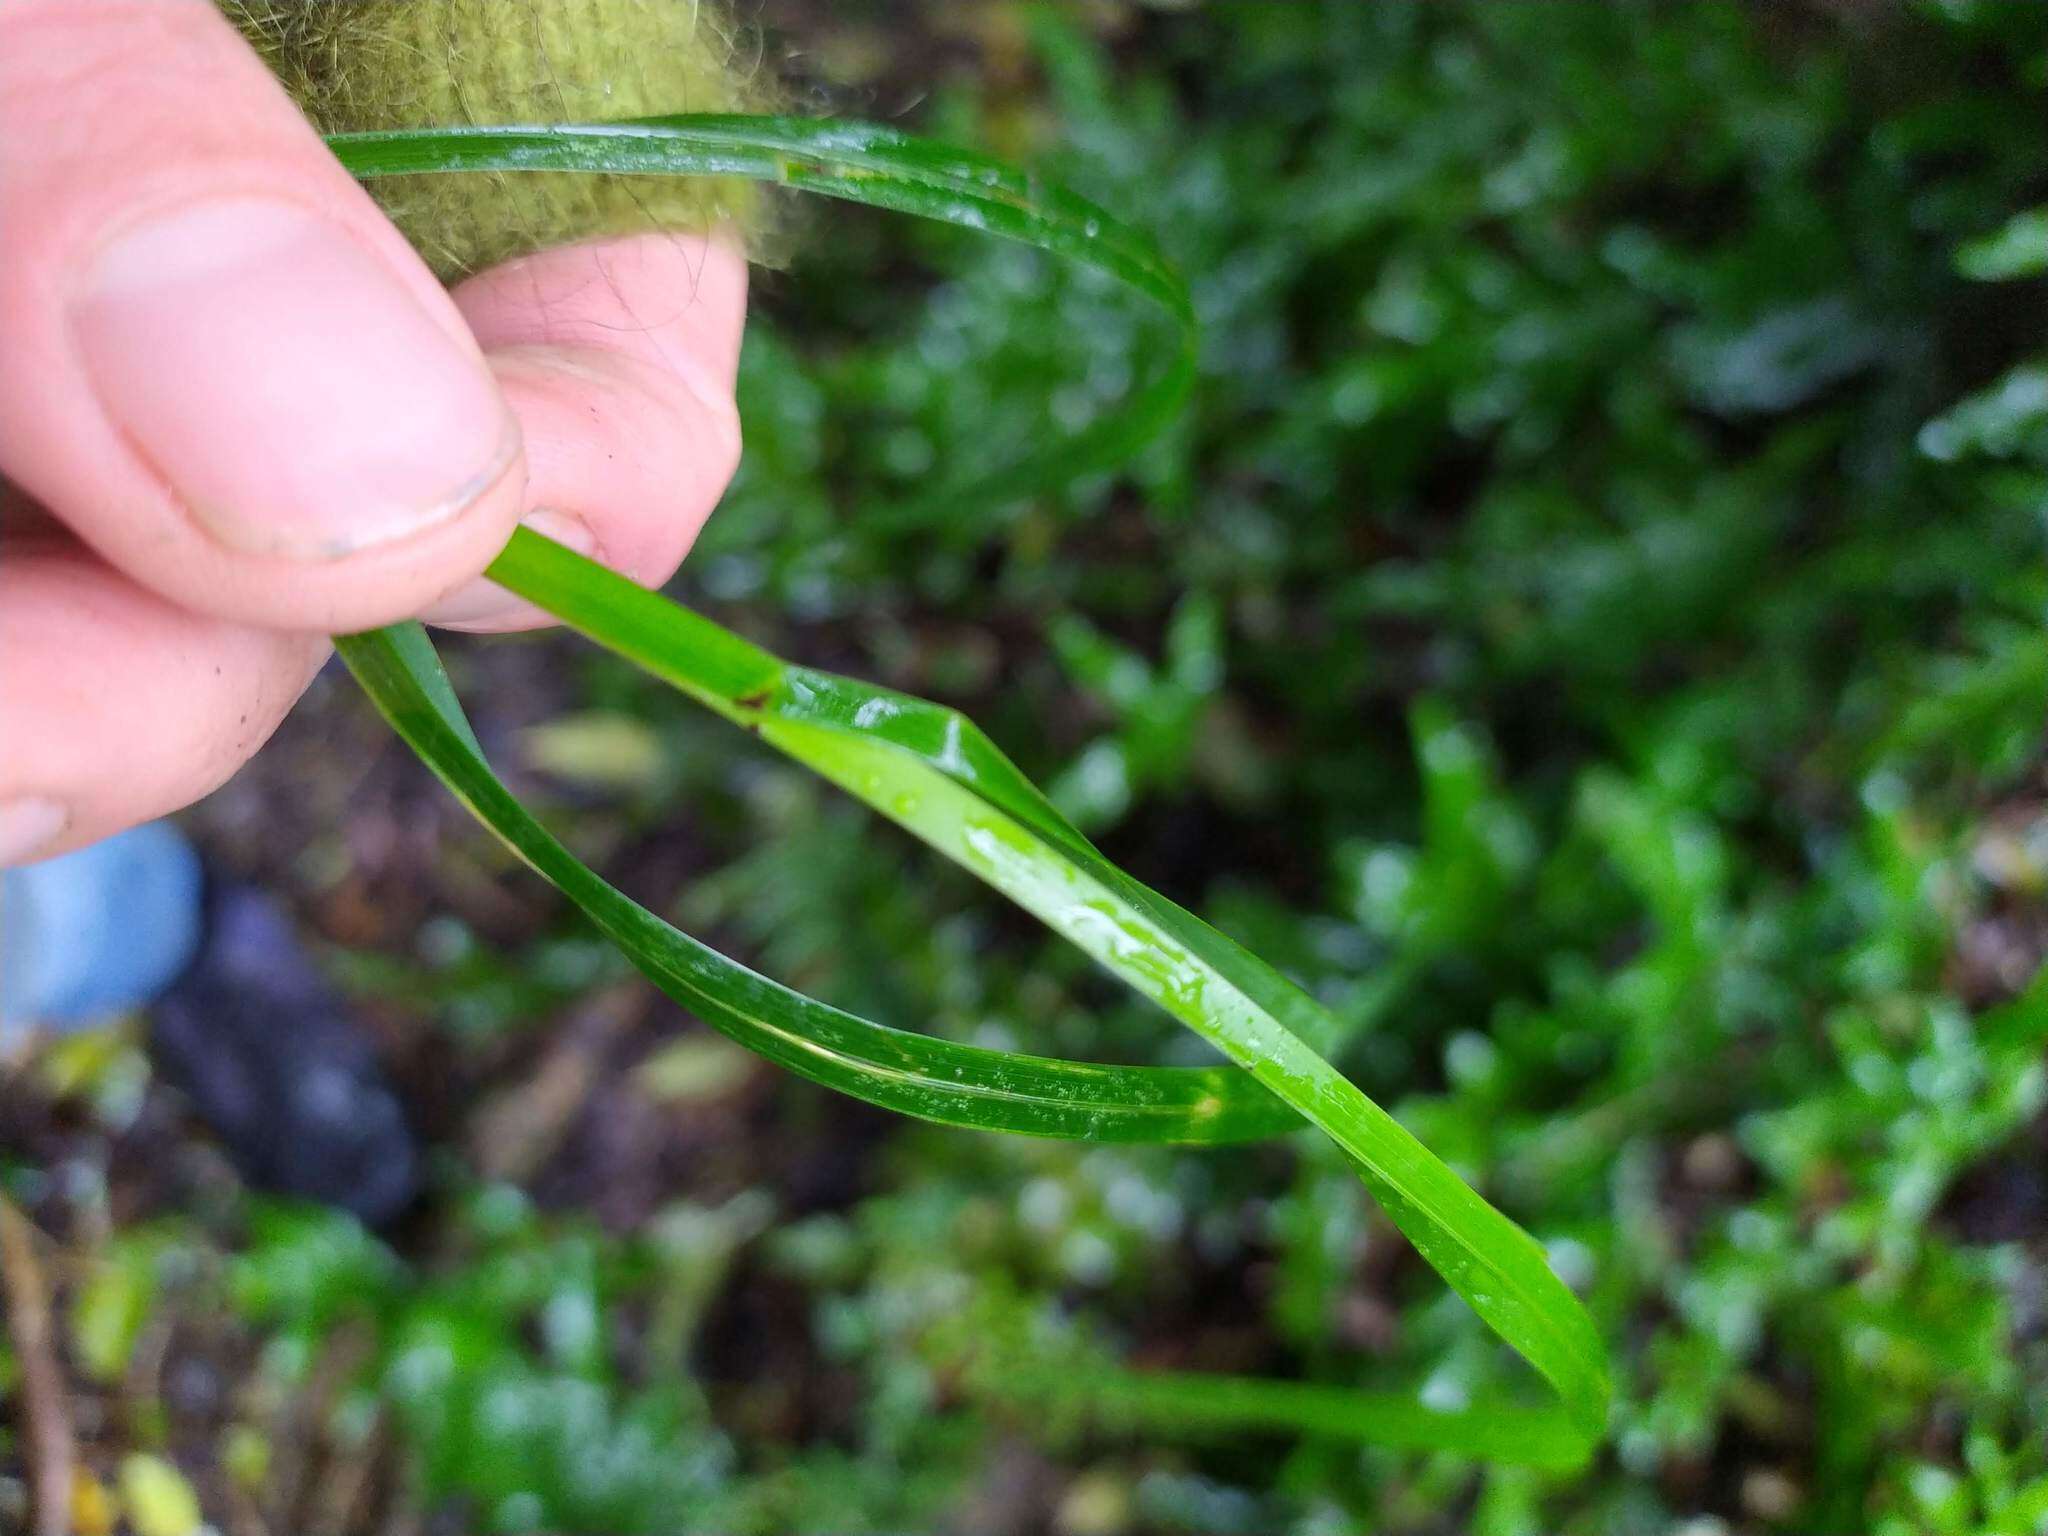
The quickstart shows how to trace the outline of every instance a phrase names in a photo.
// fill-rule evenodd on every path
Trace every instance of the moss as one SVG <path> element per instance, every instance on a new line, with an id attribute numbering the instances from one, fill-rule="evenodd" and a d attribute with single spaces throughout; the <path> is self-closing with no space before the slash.
<path id="1" fill-rule="evenodd" d="M 250 39 L 316 125 L 324 131 L 612 119 L 680 112 L 747 112 L 773 108 L 758 51 L 710 0 L 219 0 L 223 10 Z M 567 240 L 656 228 L 700 230 L 721 222 L 735 226 L 758 248 L 769 222 L 766 194 L 754 184 L 732 179 L 476 172 L 379 178 L 370 189 L 411 241 L 443 277 L 454 277 L 500 260 Z"/>

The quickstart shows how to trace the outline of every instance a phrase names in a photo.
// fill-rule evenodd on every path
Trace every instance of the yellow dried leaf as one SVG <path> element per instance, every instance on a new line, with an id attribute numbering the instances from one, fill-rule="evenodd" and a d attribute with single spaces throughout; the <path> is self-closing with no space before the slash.
<path id="1" fill-rule="evenodd" d="M 122 1504 L 136 1536 L 194 1536 L 203 1523 L 197 1496 L 181 1472 L 171 1463 L 154 1455 L 132 1454 L 121 1462 L 119 1477 Z"/>

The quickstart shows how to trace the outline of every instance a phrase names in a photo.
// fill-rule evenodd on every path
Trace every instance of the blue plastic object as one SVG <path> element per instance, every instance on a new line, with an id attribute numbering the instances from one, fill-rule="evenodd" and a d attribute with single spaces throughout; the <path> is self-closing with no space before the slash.
<path id="1" fill-rule="evenodd" d="M 11 1032 L 34 1024 L 63 1030 L 81 1027 L 148 1004 L 187 966 L 198 948 L 202 927 L 203 881 L 197 853 L 170 824 L 157 821 L 51 860 L 0 872 L 0 1030 Z"/>

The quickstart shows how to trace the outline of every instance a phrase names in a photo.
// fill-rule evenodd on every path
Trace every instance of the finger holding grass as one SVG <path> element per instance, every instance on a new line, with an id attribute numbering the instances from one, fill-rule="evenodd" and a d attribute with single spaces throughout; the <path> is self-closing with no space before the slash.
<path id="1" fill-rule="evenodd" d="M 450 202 L 383 209 L 333 160 L 306 112 L 346 127 L 381 104 L 359 87 L 390 54 L 395 15 L 442 28 L 482 19 L 459 5 L 231 7 L 243 33 L 208 0 L 6 0 L 0 18 L 0 479 L 15 489 L 0 516 L 0 721 L 0 864 L 57 854 L 190 802 L 214 788 L 266 739 L 326 655 L 322 636 L 423 613 L 476 629 L 540 621 L 476 577 L 522 519 L 648 583 L 668 576 L 721 492 L 738 453 L 731 374 L 745 305 L 745 268 L 735 238 L 627 230 L 624 208 L 639 207 L 641 231 L 682 213 L 587 191 L 574 207 L 512 203 L 488 230 Z M 398 98 L 485 101 L 452 74 L 468 66 L 504 83 L 506 112 L 527 108 L 531 87 L 496 58 L 458 47 Z M 286 14 L 354 16 L 365 34 L 286 35 Z M 473 260 L 502 259 L 452 297 L 442 284 Z M 348 99 L 312 90 L 314 76 L 359 83 Z M 456 233 L 438 242 L 419 235 L 425 217 Z M 558 75 L 557 61 L 528 52 L 533 70 Z"/>

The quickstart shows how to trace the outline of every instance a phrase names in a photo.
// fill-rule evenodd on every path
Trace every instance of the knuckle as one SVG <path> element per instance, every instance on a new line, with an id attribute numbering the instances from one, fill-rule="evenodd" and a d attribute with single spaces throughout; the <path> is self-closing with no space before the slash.
<path id="1" fill-rule="evenodd" d="M 716 399 L 704 403 L 703 428 L 708 467 L 715 468 L 720 485 L 729 482 L 737 471 L 743 454 L 743 426 L 736 402 L 731 395 L 721 392 Z"/>

